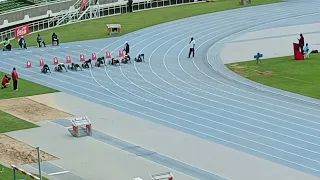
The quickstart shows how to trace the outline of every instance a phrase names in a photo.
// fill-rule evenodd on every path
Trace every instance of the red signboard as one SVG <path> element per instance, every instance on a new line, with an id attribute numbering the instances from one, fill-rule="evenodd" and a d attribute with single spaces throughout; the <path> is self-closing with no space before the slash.
<path id="1" fill-rule="evenodd" d="M 89 0 L 82 0 L 81 3 L 80 7 L 80 11 L 82 11 Z"/>
<path id="2" fill-rule="evenodd" d="M 15 29 L 15 36 L 16 38 L 20 38 L 22 36 L 28 35 L 30 32 L 29 25 L 27 24 L 16 28 Z"/>

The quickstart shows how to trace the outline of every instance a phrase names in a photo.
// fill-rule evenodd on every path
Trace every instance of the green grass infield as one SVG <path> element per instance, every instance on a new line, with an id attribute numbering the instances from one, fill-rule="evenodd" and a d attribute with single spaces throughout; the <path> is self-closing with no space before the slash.
<path id="1" fill-rule="evenodd" d="M 244 77 L 262 84 L 270 86 L 287 91 L 315 98 L 320 99 L 320 70 L 320 54 L 311 54 L 309 59 L 301 61 L 295 61 L 292 56 L 275 58 L 269 59 L 263 59 L 261 64 L 256 64 L 256 61 L 252 61 L 236 63 L 228 64 L 227 67 L 238 74 Z"/>

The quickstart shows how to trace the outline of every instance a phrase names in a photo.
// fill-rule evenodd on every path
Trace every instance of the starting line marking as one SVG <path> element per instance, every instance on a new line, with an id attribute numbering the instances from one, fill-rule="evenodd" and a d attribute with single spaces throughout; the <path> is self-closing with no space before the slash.
<path id="1" fill-rule="evenodd" d="M 63 174 L 71 172 L 69 171 L 62 171 L 60 172 L 50 173 L 48 174 L 49 176 Z"/>

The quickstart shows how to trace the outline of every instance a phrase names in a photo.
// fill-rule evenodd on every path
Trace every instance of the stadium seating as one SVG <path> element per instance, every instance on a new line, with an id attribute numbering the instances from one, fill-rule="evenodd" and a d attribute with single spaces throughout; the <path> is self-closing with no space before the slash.
<path id="1" fill-rule="evenodd" d="M 1 1 L 0 4 L 0 12 L 1 12 L 13 9 L 18 8 L 25 6 L 27 6 L 33 4 L 33 3 L 28 2 L 21 0 L 4 0 L 6 1 Z"/>

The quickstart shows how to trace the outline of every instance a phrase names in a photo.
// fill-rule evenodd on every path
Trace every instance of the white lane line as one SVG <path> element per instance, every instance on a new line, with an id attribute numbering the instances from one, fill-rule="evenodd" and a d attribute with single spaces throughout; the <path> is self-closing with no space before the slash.
<path id="1" fill-rule="evenodd" d="M 48 175 L 50 176 L 62 174 L 69 173 L 71 171 L 60 171 L 62 172 L 49 173 Z"/>

